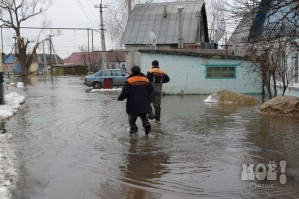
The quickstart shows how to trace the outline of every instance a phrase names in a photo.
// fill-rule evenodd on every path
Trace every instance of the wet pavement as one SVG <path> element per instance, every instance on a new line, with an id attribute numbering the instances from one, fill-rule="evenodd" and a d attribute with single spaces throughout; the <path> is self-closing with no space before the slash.
<path id="1" fill-rule="evenodd" d="M 30 80 L 28 86 L 24 92 L 27 98 L 19 113 L 6 122 L 1 124 L 1 128 L 12 133 L 14 137 L 13 141 L 17 144 L 20 159 L 23 163 L 24 180 L 23 199 L 94 199 L 111 198 L 142 199 L 153 198 L 157 199 L 234 198 L 299 198 L 299 129 L 299 118 L 285 117 L 270 117 L 262 116 L 257 113 L 257 106 L 224 106 L 205 104 L 201 102 L 208 96 L 165 96 L 162 101 L 162 120 L 160 124 L 153 123 L 153 132 L 149 138 L 145 137 L 140 121 L 138 121 L 139 133 L 131 138 L 128 133 L 129 128 L 125 111 L 125 102 L 117 102 L 117 93 L 113 92 L 109 93 L 85 92 L 86 88 L 79 77 L 36 78 Z M 262 163 L 266 165 L 273 160 L 277 163 L 284 159 L 287 163 L 286 172 L 287 184 L 281 184 L 279 180 L 267 181 L 241 181 L 242 164 L 257 164 Z M 278 165 L 277 170 L 278 179 L 283 172 Z"/>

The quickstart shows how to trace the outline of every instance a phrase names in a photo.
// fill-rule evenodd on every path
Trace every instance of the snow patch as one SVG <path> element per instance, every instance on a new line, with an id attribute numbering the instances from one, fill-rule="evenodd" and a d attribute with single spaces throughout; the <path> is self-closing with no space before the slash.
<path id="1" fill-rule="evenodd" d="M 91 89 L 90 92 L 119 92 L 123 89 L 121 88 L 115 88 L 111 89 Z"/>
<path id="2" fill-rule="evenodd" d="M 17 183 L 19 179 L 18 168 L 19 168 L 19 164 L 17 160 L 16 155 L 14 150 L 15 146 L 9 142 L 8 134 L 0 134 L 0 169 L 1 167 L 0 174 L 0 198 L 3 199 L 11 199 L 14 194 Z"/>
<path id="3" fill-rule="evenodd" d="M 3 134 L 0 134 L 0 199 L 11 199 L 16 195 L 17 185 L 19 182 L 20 176 L 18 171 L 19 167 L 19 163 L 16 156 L 15 148 L 14 144 L 10 142 L 13 134 L 7 133 Z M 21 104 L 25 102 L 25 97 L 18 94 L 19 93 L 11 92 L 13 93 L 5 94 L 4 98 L 6 105 L 0 105 L 0 119 L 5 119 L 10 117 L 17 112 Z"/>
<path id="4" fill-rule="evenodd" d="M 219 102 L 217 94 L 211 94 L 213 95 L 209 95 L 204 101 L 206 103 L 218 103 Z"/>
<path id="5" fill-rule="evenodd" d="M 9 84 L 9 85 L 14 87 L 21 88 L 25 88 L 24 83 L 23 82 L 19 82 L 15 83 L 16 82 L 12 82 L 10 83 Z"/>
<path id="6" fill-rule="evenodd" d="M 17 88 L 24 88 L 24 83 L 22 82 L 17 82 Z"/>
<path id="7" fill-rule="evenodd" d="M 289 87 L 293 88 L 299 88 L 299 83 L 295 83 L 291 86 Z"/>
<path id="8" fill-rule="evenodd" d="M 0 108 L 0 118 L 4 118 L 5 119 L 10 117 L 15 113 L 19 110 L 18 109 L 23 102 L 24 104 L 25 98 L 25 97 L 18 94 L 19 93 L 11 92 L 13 93 L 6 94 L 4 97 L 5 105 L 1 105 Z"/>

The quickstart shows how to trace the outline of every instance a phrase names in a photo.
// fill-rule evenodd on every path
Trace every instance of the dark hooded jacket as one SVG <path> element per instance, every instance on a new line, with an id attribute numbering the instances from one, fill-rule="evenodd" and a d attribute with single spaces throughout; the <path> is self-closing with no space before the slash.
<path id="1" fill-rule="evenodd" d="M 157 66 L 153 66 L 147 73 L 146 77 L 150 80 L 151 83 L 156 83 L 160 84 L 169 82 L 170 80 L 169 76 L 167 75 L 165 71 L 161 69 Z"/>
<path id="2" fill-rule="evenodd" d="M 122 91 L 118 98 L 119 102 L 127 98 L 126 109 L 127 113 L 133 115 L 137 115 L 143 113 L 148 113 L 150 109 L 150 95 L 153 91 L 154 90 L 152 85 L 149 81 L 145 76 L 145 75 L 141 73 L 136 73 L 138 74 L 133 74 L 129 76 L 123 86 Z"/>

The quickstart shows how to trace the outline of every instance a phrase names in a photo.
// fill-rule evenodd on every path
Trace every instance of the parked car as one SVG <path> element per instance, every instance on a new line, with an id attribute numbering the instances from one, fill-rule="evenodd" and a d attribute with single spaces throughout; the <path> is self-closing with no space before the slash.
<path id="1" fill-rule="evenodd" d="M 113 86 L 122 86 L 130 74 L 122 70 L 118 69 L 107 69 L 105 70 L 101 70 L 97 72 L 94 74 L 86 76 L 84 84 L 87 86 L 92 87 L 95 89 L 99 89 L 103 87 L 104 83 L 104 79 L 108 78 L 112 78 L 113 80 Z"/>

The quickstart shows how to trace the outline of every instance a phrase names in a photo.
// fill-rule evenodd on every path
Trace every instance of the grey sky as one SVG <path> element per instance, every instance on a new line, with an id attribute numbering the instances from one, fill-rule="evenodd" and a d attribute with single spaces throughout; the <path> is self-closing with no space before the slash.
<path id="1" fill-rule="evenodd" d="M 99 9 L 93 7 L 95 5 L 99 5 L 101 0 L 53 0 L 53 5 L 46 11 L 44 15 L 39 15 L 23 24 L 23 26 L 33 26 L 40 27 L 43 20 L 51 21 L 51 27 L 60 28 L 64 27 L 73 28 L 86 28 L 99 29 L 100 20 L 99 13 Z M 87 49 L 87 31 L 62 30 L 62 34 L 53 38 L 54 50 L 61 58 L 67 58 L 72 52 L 79 51 L 79 46 L 84 45 Z M 13 31 L 8 29 L 3 29 L 4 53 L 11 53 L 14 42 L 12 38 L 14 35 Z M 38 30 L 22 30 L 22 35 L 32 41 L 36 39 L 39 32 Z M 112 40 L 106 31 L 106 50 L 119 48 Z M 94 50 L 100 50 L 101 43 L 100 42 L 100 34 L 94 31 Z M 103 0 L 103 4 L 110 4 L 114 2 L 114 0 Z M 46 38 L 50 33 L 50 31 L 45 31 L 41 38 Z M 49 53 L 49 48 L 47 44 L 45 44 L 45 53 Z M 43 52 L 42 44 L 39 49 L 39 53 Z M 105 18 L 104 19 L 105 23 L 110 23 Z M 90 49 L 91 47 L 91 33 L 90 35 Z M 54 30 L 51 34 L 55 34 Z M 172 0 L 164 0 L 167 1 L 174 1 Z M 107 9 L 103 10 L 107 12 Z"/>
<path id="2" fill-rule="evenodd" d="M 99 1 L 89 0 L 54 0 L 53 5 L 49 8 L 44 15 L 39 15 L 23 24 L 22 26 L 41 27 L 42 21 L 44 20 L 51 21 L 50 27 L 56 27 L 60 28 L 64 27 L 73 28 L 86 28 L 99 29 L 100 18 L 99 17 L 99 9 L 94 8 L 94 4 L 99 4 Z M 87 46 L 87 31 L 71 30 L 63 30 L 61 35 L 53 38 L 53 43 L 57 54 L 64 58 L 71 54 L 71 53 L 75 51 L 79 51 L 79 45 L 83 45 Z M 6 53 L 10 53 L 14 42 L 12 38 L 14 35 L 14 31 L 7 29 L 3 29 L 4 51 Z M 22 35 L 29 38 L 29 40 L 36 40 L 39 30 L 26 30 L 22 29 Z M 96 50 L 100 50 L 100 34 L 95 32 L 94 33 L 94 47 Z M 107 36 L 106 43 L 107 49 L 111 49 L 113 47 L 108 35 Z M 45 31 L 41 37 L 44 38 L 51 33 L 49 31 Z M 90 48 L 91 46 L 91 33 L 90 35 Z M 42 45 L 40 48 L 40 52 L 42 52 Z M 47 46 L 45 44 L 46 52 L 47 53 Z M 55 34 L 56 30 L 51 32 Z"/>

